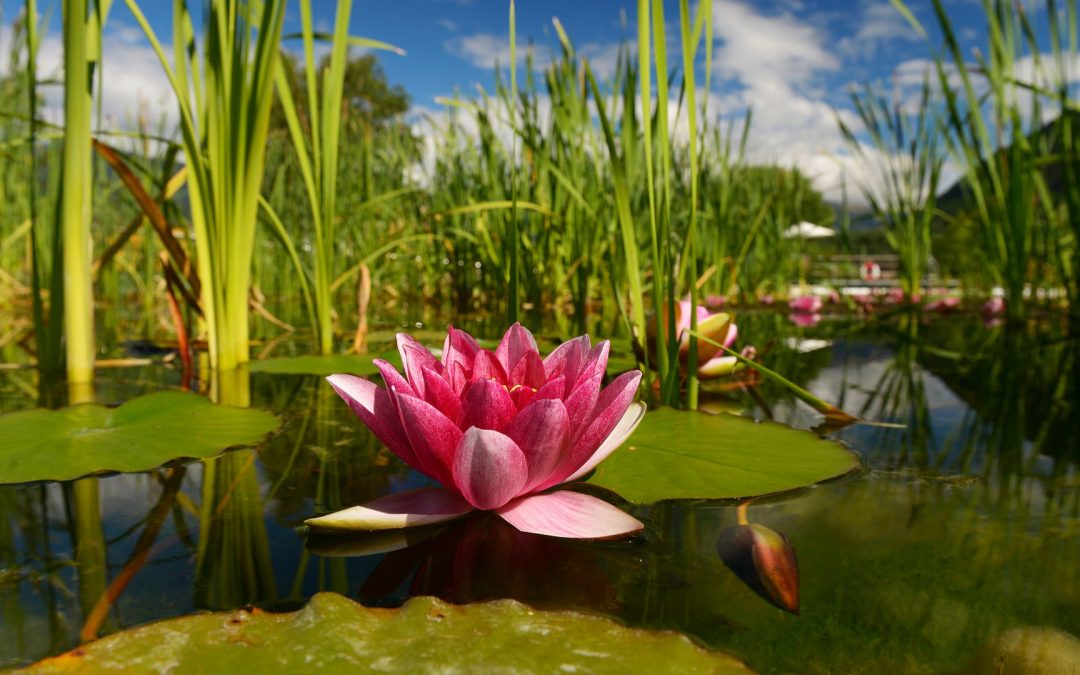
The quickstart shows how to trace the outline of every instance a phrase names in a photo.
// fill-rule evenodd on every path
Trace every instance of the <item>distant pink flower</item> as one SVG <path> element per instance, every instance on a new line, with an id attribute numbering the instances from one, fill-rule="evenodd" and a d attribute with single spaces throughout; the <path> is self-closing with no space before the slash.
<path id="1" fill-rule="evenodd" d="M 570 491 L 544 492 L 587 474 L 630 436 L 644 415 L 645 404 L 633 401 L 641 375 L 640 371 L 626 372 L 602 389 L 610 344 L 605 340 L 593 348 L 587 335 L 570 340 L 542 359 L 530 332 L 517 323 L 506 332 L 494 353 L 481 348 L 469 334 L 450 327 L 440 360 L 406 333 L 397 336 L 405 377 L 385 361 L 376 360 L 386 388 L 356 376 L 337 374 L 326 379 L 370 430 L 406 464 L 443 485 L 398 493 L 307 521 L 314 528 L 336 530 L 381 530 L 423 525 L 452 519 L 476 509 L 493 511 L 520 531 L 569 538 L 609 538 L 642 530 L 640 521 L 596 497 Z"/>
<path id="2" fill-rule="evenodd" d="M 1005 311 L 1005 302 L 1003 297 L 992 297 L 983 304 L 982 309 L 983 317 L 989 319 L 1001 316 Z"/>
<path id="3" fill-rule="evenodd" d="M 774 304 L 774 297 L 772 294 L 768 293 L 760 297 L 760 303 L 768 306 Z"/>
<path id="4" fill-rule="evenodd" d="M 704 304 L 708 307 L 713 308 L 719 308 L 724 306 L 726 302 L 725 296 L 716 294 L 706 296 Z"/>
<path id="5" fill-rule="evenodd" d="M 738 335 L 738 328 L 728 313 L 711 313 L 705 306 L 699 305 L 696 308 L 698 334 L 729 349 L 733 346 Z M 733 356 L 727 356 L 724 350 L 702 339 L 697 342 L 698 365 L 697 372 L 698 379 L 714 379 L 733 372 L 738 360 Z M 680 364 L 685 368 L 688 363 L 690 352 L 691 303 L 688 299 L 677 303 L 675 307 L 675 329 L 679 339 L 679 354 Z M 649 339 L 656 341 L 656 325 L 654 321 L 649 327 Z M 663 315 L 666 324 L 667 314 L 666 310 Z"/>
<path id="6" fill-rule="evenodd" d="M 789 306 L 793 311 L 797 312 L 813 314 L 819 312 L 822 308 L 823 304 L 821 299 L 815 295 L 807 295 L 794 298 L 789 301 Z"/>
<path id="7" fill-rule="evenodd" d="M 960 302 L 960 298 L 952 296 L 950 297 L 940 298 L 930 302 L 925 305 L 925 309 L 929 312 L 949 313 L 956 310 L 959 306 Z"/>
<path id="8" fill-rule="evenodd" d="M 823 319 L 819 313 L 794 312 L 789 315 L 789 320 L 799 327 L 811 327 L 815 326 Z"/>

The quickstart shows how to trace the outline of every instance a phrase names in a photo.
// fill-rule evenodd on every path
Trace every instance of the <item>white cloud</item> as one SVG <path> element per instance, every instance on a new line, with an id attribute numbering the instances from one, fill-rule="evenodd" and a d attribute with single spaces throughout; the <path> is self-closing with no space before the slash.
<path id="1" fill-rule="evenodd" d="M 733 0 L 716 0 L 713 11 L 715 36 L 720 42 L 714 62 L 721 76 L 741 82 L 744 86 L 768 89 L 780 86 L 789 87 L 795 83 L 807 81 L 822 72 L 838 71 L 842 62 L 826 45 L 828 38 L 812 25 L 786 12 L 778 15 L 761 14 L 754 6 Z"/>
<path id="2" fill-rule="evenodd" d="M 465 60 L 476 67 L 491 70 L 497 65 L 506 66 L 510 60 L 510 50 L 509 37 L 486 33 L 478 33 L 470 35 L 457 37 L 446 42 L 445 46 L 448 52 Z M 536 67 L 541 68 L 550 63 L 553 57 L 552 52 L 545 46 L 530 45 L 518 38 L 516 58 L 519 66 L 525 63 L 527 53 L 531 48 Z"/>
<path id="3" fill-rule="evenodd" d="M 599 81 L 612 77 L 615 73 L 620 55 L 624 53 L 631 56 L 636 55 L 636 44 L 631 43 L 627 44 L 617 42 L 603 43 L 585 43 L 576 49 L 577 54 L 581 57 L 588 60 L 591 69 Z"/>
<path id="4" fill-rule="evenodd" d="M 737 114 L 746 109 L 753 109 L 753 118 L 747 151 L 748 161 L 797 167 L 805 172 L 828 199 L 839 201 L 843 183 L 856 173 L 854 162 L 836 123 L 836 112 L 820 93 L 825 78 L 840 70 L 842 61 L 829 47 L 829 36 L 816 26 L 787 12 L 768 16 L 749 4 L 732 0 L 717 0 L 713 12 L 715 32 L 718 42 L 714 60 L 725 93 L 720 103 L 726 115 Z M 856 126 L 858 122 L 850 111 L 841 111 L 846 121 Z M 848 199 L 858 199 L 858 190 L 849 185 Z"/>
<path id="5" fill-rule="evenodd" d="M 458 24 L 454 21 L 448 18 L 440 18 L 437 23 L 440 27 L 447 31 L 452 32 L 456 32 L 458 29 Z"/>
<path id="6" fill-rule="evenodd" d="M 890 2 L 879 0 L 862 4 L 862 15 L 857 29 L 853 35 L 842 39 L 838 44 L 839 50 L 850 56 L 866 58 L 874 56 L 882 45 L 898 40 L 913 41 L 921 39 L 918 33 Z"/>
<path id="7" fill-rule="evenodd" d="M 178 119 L 176 100 L 159 60 L 140 31 L 116 22 L 109 22 L 103 39 L 101 109 L 100 126 L 105 129 L 135 129 L 140 116 L 146 119 L 152 131 L 156 132 L 159 123 L 163 118 L 167 135 L 175 129 Z M 63 81 L 63 46 L 61 34 L 53 32 L 43 37 L 39 50 L 37 64 L 39 80 Z M 39 93 L 44 97 L 43 118 L 55 123 L 63 123 L 63 88 L 59 85 L 39 86 Z M 98 123 L 96 115 L 97 105 L 95 100 L 94 125 Z"/>

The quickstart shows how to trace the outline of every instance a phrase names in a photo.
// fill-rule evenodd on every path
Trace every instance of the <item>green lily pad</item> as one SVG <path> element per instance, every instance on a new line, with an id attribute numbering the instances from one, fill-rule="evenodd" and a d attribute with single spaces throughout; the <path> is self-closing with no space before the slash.
<path id="1" fill-rule="evenodd" d="M 210 457 L 229 447 L 254 443 L 278 427 L 278 418 L 267 411 L 219 406 L 198 395 L 174 391 L 163 391 L 135 398 L 114 409 L 87 403 L 59 410 L 35 409 L 0 416 L 0 483 L 15 483 L 45 480 L 67 480 L 102 471 L 131 472 L 149 470 L 173 459 Z"/>
<path id="2" fill-rule="evenodd" d="M 272 358 L 250 362 L 249 367 L 250 371 L 277 374 L 326 376 L 338 373 L 344 373 L 356 375 L 373 375 L 379 372 L 372 360 L 379 358 L 385 359 L 400 369 L 400 357 L 395 349 L 379 354 L 306 355 Z"/>
<path id="3" fill-rule="evenodd" d="M 319 593 L 299 612 L 277 614 L 242 610 L 225 613 L 197 615 L 168 620 L 122 632 L 35 664 L 36 673 L 84 672 L 288 672 L 557 672 L 624 673 L 628 672 L 745 673 L 752 672 L 734 657 L 700 648 L 681 634 L 627 628 L 609 619 L 570 612 L 539 611 L 509 600 L 456 607 L 431 597 L 412 598 L 400 609 L 369 609 L 335 593 Z"/>
<path id="4" fill-rule="evenodd" d="M 847 473 L 859 465 L 858 456 L 838 443 L 822 439 L 811 433 L 768 422 L 761 423 L 731 415 L 709 415 L 665 408 L 648 413 L 629 441 L 600 465 L 589 482 L 612 490 L 631 502 L 650 503 L 667 499 L 709 499 L 746 498 L 804 487 Z"/>

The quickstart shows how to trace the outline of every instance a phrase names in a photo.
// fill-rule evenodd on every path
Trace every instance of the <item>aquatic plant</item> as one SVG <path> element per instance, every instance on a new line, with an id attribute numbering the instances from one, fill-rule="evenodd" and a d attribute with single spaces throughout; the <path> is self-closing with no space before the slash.
<path id="1" fill-rule="evenodd" d="M 823 304 L 821 299 L 815 295 L 808 295 L 794 298 L 789 301 L 789 306 L 795 313 L 806 313 L 813 314 L 821 311 Z"/>
<path id="2" fill-rule="evenodd" d="M 64 107 L 65 117 L 61 209 L 63 248 L 63 263 L 64 312 L 67 377 L 72 386 L 81 386 L 93 380 L 95 354 L 93 298 L 91 216 L 93 189 L 91 127 L 92 92 L 91 75 L 100 48 L 101 26 L 108 9 L 87 0 L 64 3 Z M 80 390 L 77 399 L 84 400 L 90 395 Z"/>
<path id="3" fill-rule="evenodd" d="M 285 6 L 284 2 L 270 2 L 260 5 L 232 0 L 213 0 L 204 8 L 203 59 L 198 58 L 192 17 L 186 0 L 173 2 L 173 58 L 171 64 L 159 39 L 135 0 L 124 0 L 150 42 L 178 99 L 183 149 L 188 171 L 187 189 L 197 252 L 198 275 L 202 283 L 201 310 L 205 320 L 211 367 L 230 370 L 249 360 L 248 306 L 260 189 L 266 154 L 268 128 Z"/>
<path id="4" fill-rule="evenodd" d="M 851 92 L 851 98 L 863 128 L 857 131 L 837 116 L 839 126 L 849 145 L 857 154 L 867 175 L 862 182 L 863 192 L 871 208 L 882 224 L 885 241 L 900 261 L 899 280 L 904 293 L 910 298 L 920 295 L 931 255 L 932 225 L 935 217 L 936 198 L 945 155 L 928 73 L 924 78 L 920 96 L 914 108 L 897 94 L 891 101 L 870 85 Z M 859 133 L 867 134 L 871 142 L 868 146 L 859 140 Z"/>
<path id="5" fill-rule="evenodd" d="M 406 333 L 397 336 L 405 377 L 385 361 L 376 360 L 386 387 L 348 374 L 331 375 L 327 380 L 370 430 L 407 465 L 444 485 L 387 495 L 368 503 L 306 521 L 309 526 L 327 530 L 379 530 L 416 526 L 453 519 L 475 509 L 492 510 L 520 531 L 570 538 L 607 538 L 628 534 L 644 528 L 638 520 L 596 497 L 572 491 L 542 492 L 587 474 L 626 440 L 644 416 L 645 404 L 632 402 L 642 374 L 636 370 L 622 374 L 602 390 L 610 346 L 606 340 L 593 347 L 587 334 L 566 342 L 542 359 L 532 334 L 518 323 L 508 329 L 494 352 L 482 348 L 465 332 L 450 327 L 440 360 Z"/>
<path id="6" fill-rule="evenodd" d="M 674 310 L 675 324 L 674 332 L 679 342 L 679 362 L 684 373 L 689 369 L 691 343 L 692 317 L 696 316 L 697 331 L 703 336 L 728 348 L 733 346 L 738 334 L 738 328 L 728 313 L 712 313 L 703 305 L 694 306 L 690 300 L 684 300 L 677 303 Z M 698 341 L 696 346 L 698 367 L 695 372 L 698 378 L 703 380 L 716 378 L 731 372 L 737 364 L 737 358 L 724 354 L 723 349 L 703 341 Z M 657 327 L 657 318 L 650 323 L 650 344 L 656 339 Z M 666 309 L 660 313 L 659 321 L 666 320 L 668 313 Z"/>

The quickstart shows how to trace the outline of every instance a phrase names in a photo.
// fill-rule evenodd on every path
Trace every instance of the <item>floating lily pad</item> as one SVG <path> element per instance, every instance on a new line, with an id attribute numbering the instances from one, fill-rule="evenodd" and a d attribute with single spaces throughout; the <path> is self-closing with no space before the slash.
<path id="1" fill-rule="evenodd" d="M 337 373 L 344 373 L 363 376 L 377 374 L 378 370 L 373 363 L 374 358 L 382 358 L 401 368 L 400 357 L 395 349 L 379 354 L 315 355 L 307 355 L 272 358 L 250 362 L 250 371 L 277 374 L 306 375 L 326 376 Z"/>
<path id="2" fill-rule="evenodd" d="M 400 609 L 370 609 L 334 593 L 319 593 L 299 612 L 278 614 L 243 611 L 182 617 L 128 630 L 35 664 L 36 672 L 127 672 L 133 669 L 148 672 L 460 672 L 608 672 L 751 673 L 740 661 L 721 653 L 702 649 L 681 634 L 631 629 L 604 618 L 568 612 L 538 611 L 511 600 L 461 606 L 451 605 L 430 597 L 413 598 Z"/>
<path id="3" fill-rule="evenodd" d="M 165 391 L 134 398 L 115 409 L 87 403 L 59 410 L 35 409 L 0 416 L 0 484 L 47 480 L 66 480 L 101 471 L 131 472 L 149 470 L 173 459 L 210 457 L 229 447 L 254 443 L 278 426 L 278 417 L 266 411 L 219 406 L 200 396 L 176 391 Z"/>
<path id="4" fill-rule="evenodd" d="M 731 415 L 709 415 L 666 408 L 648 413 L 629 441 L 600 465 L 589 482 L 611 489 L 631 502 L 650 503 L 666 499 L 708 499 L 743 498 L 785 491 L 810 485 L 847 473 L 860 464 L 856 455 L 838 443 L 822 439 L 811 433 L 768 422 L 762 423 Z"/>

